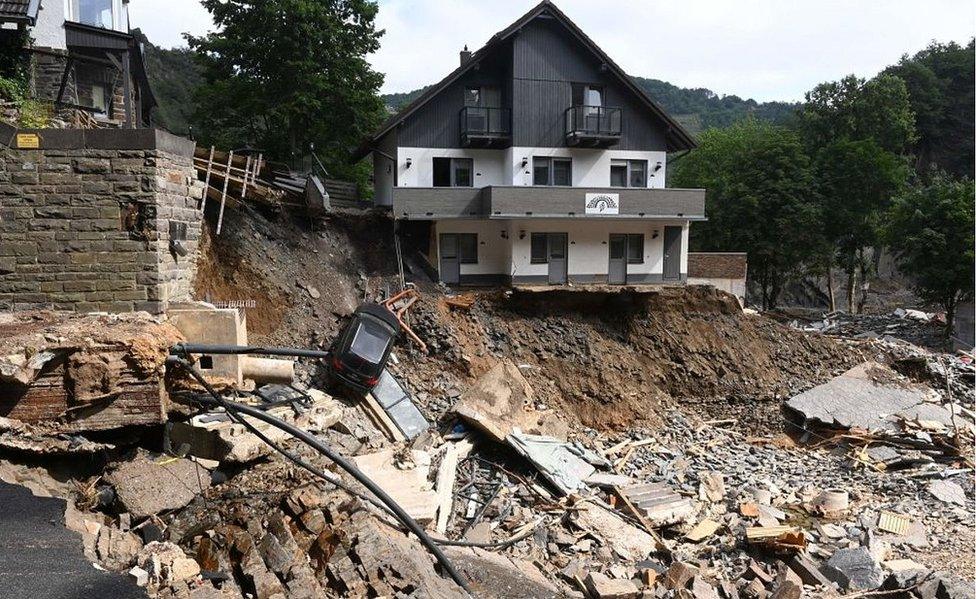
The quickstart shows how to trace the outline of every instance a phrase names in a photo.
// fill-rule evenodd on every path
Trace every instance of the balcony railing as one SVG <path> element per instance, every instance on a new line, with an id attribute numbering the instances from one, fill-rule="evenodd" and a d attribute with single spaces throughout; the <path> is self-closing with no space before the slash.
<path id="1" fill-rule="evenodd" d="M 572 145 L 578 145 L 598 147 L 604 147 L 616 144 L 621 139 L 621 109 L 613 107 L 579 105 L 568 108 L 565 113 L 565 129 L 567 144 Z"/>
<path id="2" fill-rule="evenodd" d="M 492 107 L 466 106 L 461 109 L 459 115 L 459 127 L 462 146 L 490 147 L 503 147 L 511 142 L 511 112 L 508 108 Z"/>

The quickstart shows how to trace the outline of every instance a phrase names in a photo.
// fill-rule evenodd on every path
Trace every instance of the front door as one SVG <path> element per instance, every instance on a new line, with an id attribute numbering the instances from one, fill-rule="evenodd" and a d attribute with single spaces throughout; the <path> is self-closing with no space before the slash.
<path id="1" fill-rule="evenodd" d="M 615 284 L 621 285 L 626 283 L 627 275 L 627 236 L 622 234 L 611 234 L 609 238 L 609 260 L 608 283 Z"/>
<path id="2" fill-rule="evenodd" d="M 664 255 L 663 276 L 664 280 L 669 281 L 680 280 L 680 273 L 682 246 L 682 237 L 683 227 L 666 226 L 664 229 Z"/>
<path id="3" fill-rule="evenodd" d="M 446 284 L 458 284 L 460 280 L 459 240 L 457 234 L 445 234 L 440 234 L 439 263 L 439 273 L 441 281 Z"/>
<path id="4" fill-rule="evenodd" d="M 568 267 L 568 260 L 567 256 L 568 244 L 568 234 L 564 233 L 549 233 L 548 238 L 548 283 L 561 285 L 567 283 Z"/>

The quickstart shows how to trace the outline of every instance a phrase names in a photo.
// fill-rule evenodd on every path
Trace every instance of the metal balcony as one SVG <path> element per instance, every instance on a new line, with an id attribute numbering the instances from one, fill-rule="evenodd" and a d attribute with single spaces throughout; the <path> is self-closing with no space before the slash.
<path id="1" fill-rule="evenodd" d="M 507 108 L 472 106 L 466 106 L 459 111 L 459 123 L 460 139 L 462 147 L 497 148 L 508 147 L 511 143 L 511 111 Z"/>
<path id="2" fill-rule="evenodd" d="M 580 105 L 568 108 L 565 113 L 565 132 L 567 145 L 573 146 L 606 148 L 615 145 L 621 140 L 621 109 L 615 107 L 593 106 Z"/>

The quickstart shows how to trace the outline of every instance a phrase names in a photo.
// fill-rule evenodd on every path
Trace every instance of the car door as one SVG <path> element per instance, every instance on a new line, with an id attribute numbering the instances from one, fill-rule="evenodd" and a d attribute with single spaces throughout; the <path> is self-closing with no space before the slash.
<path id="1" fill-rule="evenodd" d="M 666 226 L 664 229 L 664 253 L 663 276 L 664 280 L 669 281 L 673 281 L 680 280 L 680 273 L 682 246 L 682 227 Z"/>
<path id="2" fill-rule="evenodd" d="M 620 234 L 611 234 L 609 237 L 609 259 L 608 282 L 611 284 L 621 285 L 626 283 L 627 273 L 627 239 L 626 235 Z"/>
<path id="3" fill-rule="evenodd" d="M 567 283 L 568 267 L 568 233 L 550 233 L 548 236 L 548 252 L 549 256 L 548 273 L 548 280 L 549 284 L 560 285 Z"/>
<path id="4" fill-rule="evenodd" d="M 440 234 L 439 253 L 439 270 L 440 280 L 446 284 L 458 284 L 460 281 L 460 266 L 459 243 L 458 234 Z"/>

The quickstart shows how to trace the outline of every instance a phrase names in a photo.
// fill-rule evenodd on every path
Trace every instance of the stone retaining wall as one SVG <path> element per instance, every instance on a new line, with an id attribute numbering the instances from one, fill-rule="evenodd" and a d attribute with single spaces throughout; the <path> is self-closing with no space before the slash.
<path id="1" fill-rule="evenodd" d="M 156 314 L 165 310 L 170 302 L 190 300 L 202 215 L 197 207 L 203 191 L 192 166 L 193 143 L 157 130 L 45 131 L 25 132 L 39 137 L 41 149 L 18 149 L 18 132 L 0 124 L 0 310 L 47 308 L 62 310 L 123 312 L 142 309 Z"/>

